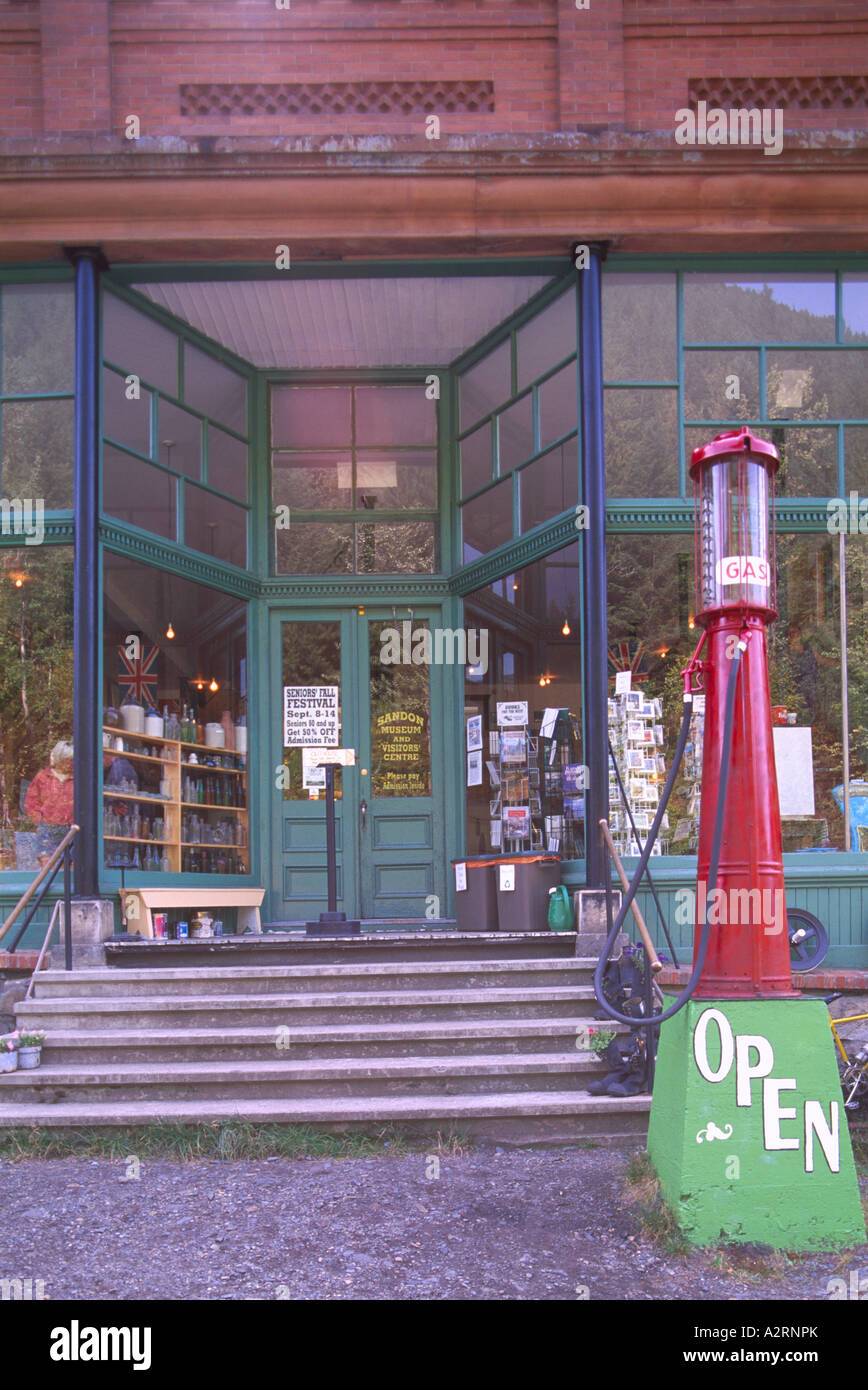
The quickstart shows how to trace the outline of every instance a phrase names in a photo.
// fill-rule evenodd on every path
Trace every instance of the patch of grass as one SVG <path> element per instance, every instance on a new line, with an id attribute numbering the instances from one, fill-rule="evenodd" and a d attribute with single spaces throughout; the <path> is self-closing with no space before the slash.
<path id="1" fill-rule="evenodd" d="M 227 1121 L 190 1126 L 167 1123 L 116 1129 L 63 1129 L 31 1127 L 0 1129 L 0 1160 L 49 1159 L 72 1157 L 117 1159 L 128 1157 L 189 1161 L 198 1159 L 247 1160 L 274 1158 L 324 1158 L 399 1157 L 421 1152 L 454 1157 L 474 1147 L 467 1137 L 453 1132 L 431 1136 L 408 1135 L 396 1127 L 336 1133 L 305 1126 L 253 1124 Z"/>
<path id="2" fill-rule="evenodd" d="M 623 1196 L 627 1206 L 632 1209 L 639 1221 L 646 1236 L 663 1247 L 668 1255 L 688 1255 L 693 1248 L 682 1231 L 672 1210 L 665 1201 L 662 1195 L 659 1181 L 647 1152 L 640 1150 L 633 1154 L 628 1161 L 625 1171 Z"/>
<path id="3" fill-rule="evenodd" d="M 858 1173 L 862 1177 L 868 1177 L 868 1126 L 861 1124 L 857 1126 L 851 1122 L 850 1131 L 854 1157 Z"/>

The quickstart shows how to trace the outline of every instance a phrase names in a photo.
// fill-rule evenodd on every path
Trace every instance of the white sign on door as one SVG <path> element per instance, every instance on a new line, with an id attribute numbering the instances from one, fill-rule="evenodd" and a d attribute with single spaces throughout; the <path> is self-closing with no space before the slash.
<path id="1" fill-rule="evenodd" d="M 284 747 L 336 747 L 339 743 L 338 698 L 340 689 L 336 686 L 328 686 L 306 687 L 284 687 Z"/>

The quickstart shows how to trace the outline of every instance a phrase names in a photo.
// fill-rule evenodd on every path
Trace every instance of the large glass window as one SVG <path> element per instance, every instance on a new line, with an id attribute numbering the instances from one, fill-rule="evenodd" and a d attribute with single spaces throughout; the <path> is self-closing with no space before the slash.
<path id="1" fill-rule="evenodd" d="M 459 442 L 463 558 L 464 564 L 574 505 L 578 489 L 578 405 L 576 292 L 572 286 L 514 330 L 459 376 L 460 437 Z M 555 504 L 555 511 L 545 512 L 548 503 Z"/>
<path id="2" fill-rule="evenodd" d="M 72 284 L 28 284 L 0 286 L 0 492 L 4 498 L 38 499 L 44 510 L 66 510 L 73 506 L 74 409 L 72 400 L 74 364 L 74 290 Z"/>
<path id="3" fill-rule="evenodd" d="M 3 810 L 0 831 L 0 869 L 36 870 L 43 855 L 50 854 L 72 821 L 73 617 L 73 548 L 66 546 L 27 546 L 20 549 L 0 548 L 0 806 Z"/>
<path id="4" fill-rule="evenodd" d="M 464 713 L 467 755 L 467 849 L 469 854 L 538 849 L 553 849 L 570 859 L 584 855 L 584 821 L 579 640 L 579 545 L 574 543 L 475 592 L 465 599 L 465 626 L 479 630 L 478 648 L 487 658 L 466 669 Z"/>
<path id="5" fill-rule="evenodd" d="M 103 511 L 108 515 L 225 562 L 245 568 L 247 561 L 248 497 L 247 378 L 115 295 L 107 292 L 103 301 L 103 341 L 106 364 L 103 374 Z"/>
<path id="6" fill-rule="evenodd" d="M 273 386 L 271 395 L 272 485 L 275 514 L 275 560 L 277 573 L 431 573 L 436 567 L 438 489 L 437 456 L 437 406 L 422 381 L 417 385 Z M 340 518 L 326 519 L 326 513 L 342 513 Z"/>
<path id="7" fill-rule="evenodd" d="M 103 712 L 103 830 L 105 867 L 137 873 L 238 874 L 249 870 L 247 775 L 247 605 L 239 599 L 108 551 L 104 553 Z"/>

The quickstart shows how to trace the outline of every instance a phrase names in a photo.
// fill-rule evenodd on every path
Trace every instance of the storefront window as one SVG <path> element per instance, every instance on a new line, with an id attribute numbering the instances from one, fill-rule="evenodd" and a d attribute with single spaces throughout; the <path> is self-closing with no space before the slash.
<path id="1" fill-rule="evenodd" d="M 845 847 L 841 806 L 843 769 L 840 615 L 837 536 L 777 534 L 777 593 L 779 616 L 769 629 L 768 660 L 780 782 L 783 842 L 785 852 Z M 608 623 L 612 730 L 626 796 L 640 832 L 647 830 L 672 759 L 682 716 L 681 675 L 702 634 L 695 625 L 693 537 L 686 535 L 613 536 L 608 539 Z M 851 778 L 864 780 L 868 766 L 868 612 L 864 606 L 863 567 L 868 551 L 857 538 L 848 537 L 848 617 Z M 700 695 L 685 757 L 659 838 L 660 853 L 694 854 L 697 844 L 702 763 L 703 701 Z M 648 701 L 660 701 L 660 712 L 649 723 L 662 725 L 662 740 L 650 749 L 655 768 L 642 759 L 640 746 L 630 739 L 613 695 L 617 670 L 632 671 L 632 686 Z M 619 848 L 625 853 L 636 852 L 622 794 L 612 780 L 611 821 Z"/>
<path id="2" fill-rule="evenodd" d="M 579 638 L 579 548 L 577 542 L 471 594 L 465 601 L 465 625 L 487 633 L 487 663 L 467 668 L 465 695 L 467 849 L 469 854 L 538 849 L 554 849 L 570 859 L 584 855 L 584 819 Z"/>
<path id="3" fill-rule="evenodd" d="M 0 797 L 3 811 L 0 832 L 0 869 L 37 870 L 40 856 L 52 852 L 72 820 L 73 782 L 69 762 L 72 747 L 73 693 L 73 558 L 71 546 L 0 549 Z"/>
<path id="4" fill-rule="evenodd" d="M 833 273 L 765 274 L 686 272 L 684 276 L 684 336 L 686 342 L 748 343 L 753 342 L 835 342 L 835 277 Z"/>
<path id="5" fill-rule="evenodd" d="M 610 774 L 610 824 L 618 852 L 627 855 L 637 852 L 630 815 L 642 840 L 650 827 L 671 762 L 683 713 L 681 672 L 702 635 L 694 626 L 694 552 L 692 535 L 610 536 L 607 545 L 609 734 L 623 787 L 623 792 L 613 768 Z M 687 853 L 695 851 L 698 824 L 701 757 L 697 723 L 655 847 L 656 853 Z M 618 672 L 630 672 L 631 695 L 615 697 Z"/>
<path id="6" fill-rule="evenodd" d="M 103 372 L 103 511 L 108 515 L 225 562 L 244 568 L 247 563 L 248 489 L 247 384 L 245 377 L 113 294 L 104 295 L 103 346 L 106 365 Z"/>
<path id="7" fill-rule="evenodd" d="M 437 405 L 421 382 L 417 385 L 277 386 L 272 389 L 272 491 L 275 513 L 275 560 L 277 573 L 432 573 L 437 566 Z M 349 515 L 333 523 L 316 514 L 339 511 Z"/>
<path id="8" fill-rule="evenodd" d="M 28 284 L 0 286 L 0 492 L 4 498 L 36 498 L 44 510 L 66 510 L 73 506 L 74 413 L 72 395 L 74 383 L 74 290 L 72 284 Z M 56 398 L 68 392 L 68 399 Z"/>
<path id="9" fill-rule="evenodd" d="M 245 873 L 249 869 L 247 771 L 247 604 L 233 597 L 107 551 L 104 555 L 103 740 L 103 830 L 105 867 L 152 873 Z"/>
<path id="10" fill-rule="evenodd" d="M 459 378 L 461 433 L 460 441 L 463 560 L 465 564 L 574 505 L 578 490 L 578 403 L 576 293 L 572 286 L 522 325 Z M 511 475 L 516 473 L 520 503 L 517 515 Z M 477 427 L 476 421 L 488 413 L 492 419 Z M 564 442 L 554 449 L 550 446 L 560 439 Z"/>

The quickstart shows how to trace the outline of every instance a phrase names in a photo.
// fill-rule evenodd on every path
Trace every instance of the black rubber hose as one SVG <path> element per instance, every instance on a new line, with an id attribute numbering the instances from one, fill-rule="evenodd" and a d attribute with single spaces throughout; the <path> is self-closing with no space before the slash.
<path id="1" fill-rule="evenodd" d="M 602 983 L 610 952 L 637 892 L 663 817 L 684 754 L 692 711 L 692 699 L 685 698 L 685 711 L 671 769 L 645 847 L 621 908 L 609 934 L 597 965 L 593 982 L 597 1001 L 608 1016 L 633 1028 L 659 1024 L 676 1014 L 692 998 L 702 973 L 710 937 L 711 892 L 707 893 L 705 916 L 695 965 L 683 992 L 670 1007 L 661 1014 L 636 1017 L 621 1013 L 607 1000 L 603 992 Z M 730 755 L 734 721 L 736 688 L 744 644 L 740 641 L 734 654 L 727 687 L 718 796 L 709 870 L 709 885 L 716 885 L 722 838 L 730 765 Z"/>

